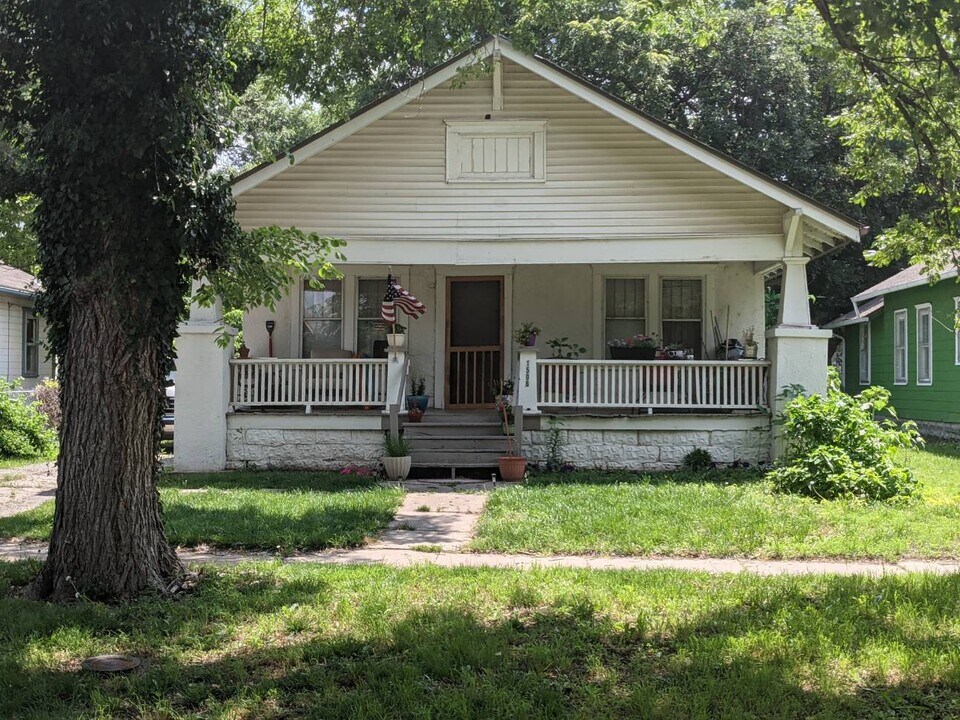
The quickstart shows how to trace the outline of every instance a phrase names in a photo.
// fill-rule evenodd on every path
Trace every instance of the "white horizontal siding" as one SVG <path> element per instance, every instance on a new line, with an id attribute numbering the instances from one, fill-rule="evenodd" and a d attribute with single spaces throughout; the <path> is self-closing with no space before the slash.
<path id="1" fill-rule="evenodd" d="M 349 239 L 404 237 L 466 241 L 549 238 L 665 237 L 682 235 L 739 237 L 781 235 L 784 206 L 706 166 L 510 62 L 504 62 L 504 111 L 491 112 L 491 77 L 474 78 L 458 89 L 445 84 L 349 137 L 239 196 L 237 217 L 246 228 L 278 223 Z M 445 120 L 481 120 L 487 113 L 498 119 L 547 120 L 546 183 L 445 183 Z"/>

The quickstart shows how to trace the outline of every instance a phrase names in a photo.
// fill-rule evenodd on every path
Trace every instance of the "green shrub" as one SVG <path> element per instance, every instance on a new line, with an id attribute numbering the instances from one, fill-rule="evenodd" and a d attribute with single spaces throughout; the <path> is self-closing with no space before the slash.
<path id="1" fill-rule="evenodd" d="M 694 472 L 702 472 L 714 468 L 714 461 L 711 454 L 706 450 L 702 448 L 696 448 L 684 456 L 682 460 L 682 467 L 686 470 Z"/>
<path id="2" fill-rule="evenodd" d="M 50 453 L 55 447 L 57 440 L 56 432 L 50 428 L 46 417 L 31 404 L 11 394 L 15 386 L 0 379 L 0 457 L 8 458 L 12 457 L 27 458 L 36 457 Z"/>
<path id="3" fill-rule="evenodd" d="M 894 408 L 889 404 L 890 394 L 885 388 L 871 387 L 854 396 L 842 392 L 836 369 L 830 368 L 827 396 L 798 394 L 790 399 L 778 421 L 783 426 L 787 448 L 783 462 L 768 475 L 778 490 L 823 499 L 854 498 L 868 500 L 886 500 L 913 496 L 918 490 L 918 484 L 911 472 L 896 461 L 896 453 L 899 448 L 920 446 L 923 442 L 913 422 L 897 423 Z"/>

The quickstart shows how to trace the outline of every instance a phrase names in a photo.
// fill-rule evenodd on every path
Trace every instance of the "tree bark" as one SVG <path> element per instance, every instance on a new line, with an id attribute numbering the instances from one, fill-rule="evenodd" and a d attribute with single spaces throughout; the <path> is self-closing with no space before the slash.
<path id="1" fill-rule="evenodd" d="M 126 307 L 118 307 L 119 292 L 102 281 L 90 280 L 86 289 L 76 290 L 70 311 L 69 331 L 61 369 L 61 394 L 62 414 L 60 458 L 53 532 L 46 564 L 27 592 L 33 598 L 60 601 L 81 597 L 102 600 L 119 600 L 152 591 L 164 593 L 184 571 L 164 532 L 157 482 L 157 456 L 163 383 L 160 349 L 153 340 L 130 341 L 127 314 L 137 312 L 135 300 Z"/>

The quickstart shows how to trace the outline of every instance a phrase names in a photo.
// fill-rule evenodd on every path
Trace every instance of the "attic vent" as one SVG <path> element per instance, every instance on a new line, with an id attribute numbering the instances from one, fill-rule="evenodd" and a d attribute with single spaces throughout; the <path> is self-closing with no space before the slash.
<path id="1" fill-rule="evenodd" d="M 546 121 L 488 121 L 480 122 L 446 121 L 446 168 L 447 182 L 541 182 L 545 180 L 545 139 Z"/>

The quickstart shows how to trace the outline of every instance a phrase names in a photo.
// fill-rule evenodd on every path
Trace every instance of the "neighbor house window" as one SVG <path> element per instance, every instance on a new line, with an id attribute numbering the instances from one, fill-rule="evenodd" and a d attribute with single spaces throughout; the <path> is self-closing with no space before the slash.
<path id="1" fill-rule="evenodd" d="M 37 377 L 39 374 L 39 353 L 40 349 L 38 319 L 34 313 L 29 311 L 24 311 L 23 326 L 23 368 L 22 375 L 25 377 Z"/>
<path id="2" fill-rule="evenodd" d="M 916 381 L 918 385 L 932 385 L 932 310 L 930 304 L 916 307 L 917 319 L 917 360 Z"/>
<path id="3" fill-rule="evenodd" d="M 869 322 L 859 324 L 859 380 L 861 385 L 869 385 L 871 381 L 871 330 Z"/>
<path id="4" fill-rule="evenodd" d="M 357 333 L 357 352 L 365 357 L 374 357 L 376 353 L 375 345 L 379 340 L 385 348 L 385 324 L 381 316 L 381 308 L 384 295 L 386 291 L 386 281 L 382 278 L 376 279 L 358 279 Z"/>
<path id="5" fill-rule="evenodd" d="M 692 351 L 696 357 L 701 357 L 703 317 L 703 279 L 662 279 L 661 284 L 661 331 L 663 345 L 679 345 Z"/>
<path id="6" fill-rule="evenodd" d="M 894 312 L 894 384 L 899 385 L 905 385 L 908 381 L 908 352 L 907 345 L 908 323 L 908 316 L 906 308 Z"/>
<path id="7" fill-rule="evenodd" d="M 342 349 L 343 314 L 342 281 L 338 279 L 330 279 L 322 282 L 311 280 L 305 282 L 303 292 L 303 357 L 331 357 L 331 351 Z"/>
<path id="8" fill-rule="evenodd" d="M 644 279 L 634 278 L 608 278 L 605 282 L 605 340 L 623 339 L 646 333 L 646 287 Z"/>
<path id="9" fill-rule="evenodd" d="M 955 333 L 954 331 L 955 339 L 955 364 L 960 366 L 960 297 L 955 297 L 954 300 L 955 306 L 954 323 Z"/>

